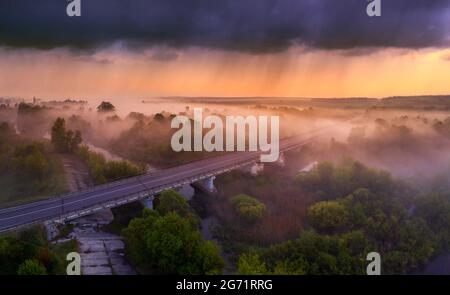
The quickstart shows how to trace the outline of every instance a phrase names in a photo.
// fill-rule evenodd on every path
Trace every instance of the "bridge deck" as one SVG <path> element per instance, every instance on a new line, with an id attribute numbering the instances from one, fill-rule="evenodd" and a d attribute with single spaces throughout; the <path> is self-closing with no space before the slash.
<path id="1" fill-rule="evenodd" d="M 234 152 L 225 155 L 194 162 L 163 170 L 95 187 L 85 190 L 51 198 L 36 202 L 8 208 L 0 209 L 0 231 L 10 230 L 24 225 L 51 220 L 60 221 L 69 220 L 107 208 L 117 206 L 156 194 L 164 190 L 193 182 L 216 175 L 259 161 L 260 152 Z M 280 141 L 280 152 L 296 148 L 310 142 L 315 139 L 318 135 L 301 136 L 284 139 Z"/>

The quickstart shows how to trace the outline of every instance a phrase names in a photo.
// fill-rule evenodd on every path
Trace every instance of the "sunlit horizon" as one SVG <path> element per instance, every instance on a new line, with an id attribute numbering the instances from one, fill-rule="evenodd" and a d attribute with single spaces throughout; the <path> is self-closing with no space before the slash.
<path id="1" fill-rule="evenodd" d="M 255 54 L 195 48 L 182 49 L 160 48 L 151 48 L 139 52 L 124 50 L 116 45 L 90 53 L 78 52 L 63 48 L 44 51 L 32 49 L 12 50 L 5 48 L 0 49 L 0 88 L 3 96 L 31 98 L 40 97 L 48 99 L 73 98 L 96 99 L 102 98 L 131 99 L 149 99 L 155 97 L 183 96 L 188 97 L 263 97 L 323 98 L 368 97 L 379 98 L 393 96 L 438 95 L 450 94 L 448 75 L 450 71 L 450 51 L 446 49 L 375 49 L 342 51 L 338 50 L 316 50 L 300 47 L 291 48 L 285 52 L 265 54 Z"/>

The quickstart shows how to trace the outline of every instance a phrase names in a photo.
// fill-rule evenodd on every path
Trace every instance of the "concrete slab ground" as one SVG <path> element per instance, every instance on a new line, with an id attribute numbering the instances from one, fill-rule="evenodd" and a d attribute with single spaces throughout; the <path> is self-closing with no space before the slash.
<path id="1" fill-rule="evenodd" d="M 98 227 L 110 223 L 113 217 L 111 212 L 103 212 L 78 219 L 72 222 L 74 226 L 73 230 L 65 240 L 74 239 L 78 241 L 81 260 L 81 271 L 83 275 L 135 275 L 136 273 L 133 269 L 127 262 L 124 257 L 124 251 L 125 245 L 121 237 L 113 234 L 102 232 Z M 53 228 L 50 224 L 48 230 L 54 237 Z M 61 242 L 59 241 L 52 241 L 55 243 Z"/>

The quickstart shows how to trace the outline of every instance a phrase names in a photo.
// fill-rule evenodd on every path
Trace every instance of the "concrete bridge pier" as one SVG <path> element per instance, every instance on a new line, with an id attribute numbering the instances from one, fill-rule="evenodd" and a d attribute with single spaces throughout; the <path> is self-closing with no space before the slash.
<path id="1" fill-rule="evenodd" d="M 258 174 L 264 170 L 264 164 L 262 163 L 255 163 L 251 166 L 250 171 L 250 173 L 254 176 L 258 175 Z"/>
<path id="2" fill-rule="evenodd" d="M 215 176 L 212 176 L 193 183 L 190 186 L 194 188 L 195 192 L 202 192 L 210 195 L 214 195 L 217 191 L 216 187 L 214 185 Z"/>
<path id="3" fill-rule="evenodd" d="M 145 208 L 152 209 L 153 209 L 153 206 L 154 196 L 150 196 L 142 200 L 142 204 L 143 204 Z"/>
<path id="4" fill-rule="evenodd" d="M 217 176 L 211 176 L 211 177 L 204 179 L 201 181 L 205 188 L 210 192 L 216 192 L 217 190 L 214 185 L 214 181 L 216 177 Z"/>

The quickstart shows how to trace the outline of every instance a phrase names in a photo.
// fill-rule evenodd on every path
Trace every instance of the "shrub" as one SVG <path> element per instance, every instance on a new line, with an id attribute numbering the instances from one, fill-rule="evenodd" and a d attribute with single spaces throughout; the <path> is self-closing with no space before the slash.
<path id="1" fill-rule="evenodd" d="M 223 261 L 219 253 L 218 247 L 210 241 L 204 241 L 199 231 L 188 219 L 180 217 L 177 213 L 171 212 L 163 216 L 159 215 L 157 211 L 153 210 L 145 209 L 142 218 L 136 218 L 131 221 L 129 225 L 123 232 L 125 239 L 127 252 L 130 258 L 140 267 L 152 273 L 175 274 L 220 274 L 223 267 Z"/>
<path id="2" fill-rule="evenodd" d="M 19 266 L 17 273 L 19 275 L 46 275 L 47 273 L 46 269 L 45 268 L 38 260 L 32 259 L 28 259 L 30 260 L 27 260 Z"/>
<path id="3" fill-rule="evenodd" d="M 255 221 L 263 217 L 266 212 L 266 206 L 262 203 L 256 199 L 250 196 L 243 194 L 238 195 L 231 198 L 231 203 L 234 208 L 235 212 L 242 218 L 249 221 Z"/>
<path id="4" fill-rule="evenodd" d="M 308 216 L 312 224 L 316 229 L 321 230 L 335 230 L 340 229 L 346 226 L 348 222 L 348 211 L 346 207 L 342 204 L 336 201 L 324 201 L 315 204 L 311 206 L 308 210 Z"/>

